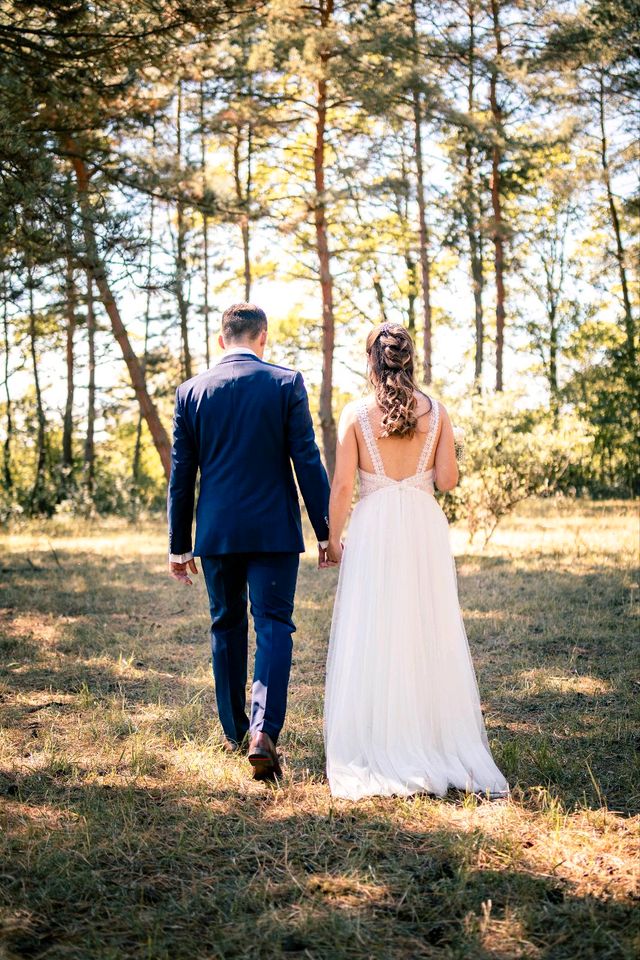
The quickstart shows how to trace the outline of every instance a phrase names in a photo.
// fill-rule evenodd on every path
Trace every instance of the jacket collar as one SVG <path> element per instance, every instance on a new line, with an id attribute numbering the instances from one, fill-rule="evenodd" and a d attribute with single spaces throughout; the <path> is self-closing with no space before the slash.
<path id="1" fill-rule="evenodd" d="M 262 362 L 258 356 L 252 351 L 248 350 L 242 352 L 238 351 L 223 355 L 216 363 L 220 364 L 231 362 L 253 361 Z"/>

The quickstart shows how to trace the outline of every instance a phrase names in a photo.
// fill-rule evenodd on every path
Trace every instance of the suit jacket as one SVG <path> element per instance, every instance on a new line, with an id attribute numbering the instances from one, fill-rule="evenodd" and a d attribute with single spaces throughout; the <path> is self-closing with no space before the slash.
<path id="1" fill-rule="evenodd" d="M 299 501 L 291 463 L 318 541 L 328 539 L 329 483 L 314 436 L 306 389 L 301 373 L 260 360 L 249 352 L 228 355 L 212 368 L 180 385 L 176 393 L 171 472 L 168 491 L 169 553 L 178 555 L 192 551 L 199 556 L 244 552 L 304 552 Z M 196 540 L 192 549 L 192 527 L 197 469 L 201 474 L 196 516 Z"/>

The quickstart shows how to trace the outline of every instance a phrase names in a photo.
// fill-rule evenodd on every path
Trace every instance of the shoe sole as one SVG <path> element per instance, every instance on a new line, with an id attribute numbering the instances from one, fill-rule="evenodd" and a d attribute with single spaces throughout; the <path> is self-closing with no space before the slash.
<path id="1" fill-rule="evenodd" d="M 282 776 L 281 768 L 277 765 L 271 757 L 260 755 L 250 755 L 248 759 L 252 766 L 254 779 L 259 780 L 271 779 Z"/>

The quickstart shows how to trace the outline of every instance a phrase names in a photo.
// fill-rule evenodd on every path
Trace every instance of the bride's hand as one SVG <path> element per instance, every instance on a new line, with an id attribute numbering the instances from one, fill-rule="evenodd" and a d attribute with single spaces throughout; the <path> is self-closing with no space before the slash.
<path id="1" fill-rule="evenodd" d="M 326 560 L 329 565 L 337 565 L 341 562 L 343 550 L 343 546 L 342 542 L 336 543 L 330 540 L 326 550 Z"/>

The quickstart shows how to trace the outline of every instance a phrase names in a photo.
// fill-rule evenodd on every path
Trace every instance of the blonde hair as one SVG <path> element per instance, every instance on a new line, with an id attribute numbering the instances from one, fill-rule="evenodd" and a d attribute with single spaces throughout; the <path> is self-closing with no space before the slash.
<path id="1" fill-rule="evenodd" d="M 410 334 L 401 323 L 384 323 L 371 331 L 367 338 L 366 349 L 369 365 L 369 379 L 374 389 L 376 400 L 382 411 L 381 437 L 413 437 L 417 427 L 417 404 L 415 393 L 419 388 L 415 380 L 414 367 L 414 345 Z"/>

